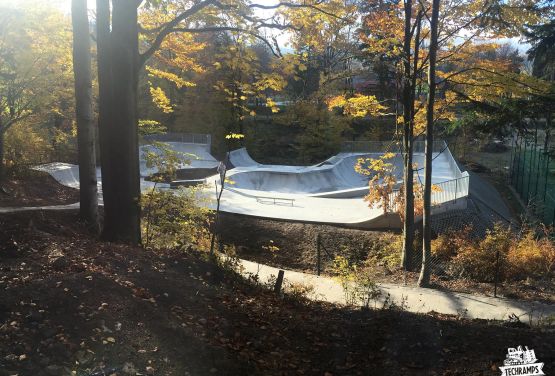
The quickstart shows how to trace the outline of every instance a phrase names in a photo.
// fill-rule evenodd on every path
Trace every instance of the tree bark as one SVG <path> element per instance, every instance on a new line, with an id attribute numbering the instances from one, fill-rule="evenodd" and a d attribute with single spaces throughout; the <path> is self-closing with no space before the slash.
<path id="1" fill-rule="evenodd" d="M 90 50 L 90 41 L 89 24 L 87 10 L 87 0 L 72 0 L 73 49 L 73 60 L 75 84 L 75 100 L 77 128 L 80 192 L 80 214 L 82 219 L 89 224 L 97 231 L 99 226 L 98 219 L 98 200 L 96 166 L 95 134 L 93 118 L 92 101 L 91 55 Z"/>
<path id="2" fill-rule="evenodd" d="M 0 189 L 4 189 L 2 185 L 3 185 L 5 177 L 5 165 L 4 161 L 5 151 L 5 130 L 2 123 L 2 119 L 0 117 Z"/>
<path id="3" fill-rule="evenodd" d="M 138 141 L 137 96 L 139 56 L 138 45 L 137 0 L 118 0 L 113 3 L 112 28 L 110 32 L 110 9 L 108 0 L 97 0 L 99 91 L 99 126 L 103 193 L 105 213 L 103 236 L 106 240 L 126 242 L 137 245 L 140 241 L 140 185 Z"/>
<path id="4" fill-rule="evenodd" d="M 108 156 L 110 167 L 106 179 L 111 181 L 110 185 L 114 190 L 111 215 L 109 222 L 113 228 L 106 228 L 106 235 L 109 239 L 137 244 L 140 242 L 140 183 L 138 137 L 137 98 L 139 50 L 138 49 L 137 0 L 118 0 L 113 3 L 111 46 L 111 65 L 113 78 L 118 78 L 112 81 L 112 110 L 110 114 L 113 120 L 109 131 L 109 146 L 110 152 Z"/>
<path id="5" fill-rule="evenodd" d="M 411 122 L 411 110 L 412 106 L 411 101 L 411 79 L 410 75 L 411 69 L 411 28 L 412 6 L 412 0 L 405 0 L 404 8 L 405 14 L 404 40 L 403 47 L 404 64 L 403 91 L 402 99 L 403 107 L 403 134 L 404 168 L 404 214 L 403 233 L 402 266 L 404 270 L 408 270 L 413 253 L 414 229 L 414 207 L 413 184 L 413 139 Z"/>
<path id="6" fill-rule="evenodd" d="M 433 135 L 434 125 L 434 108 L 436 88 L 436 66 L 438 43 L 438 20 L 439 16 L 440 0 L 433 0 L 432 7 L 432 14 L 430 24 L 430 30 L 429 65 L 428 80 L 429 90 L 427 102 L 427 112 L 426 117 L 427 123 L 426 132 L 425 155 L 425 181 L 423 203 L 423 243 L 422 266 L 418 282 L 418 286 L 423 287 L 429 286 L 431 262 L 431 203 L 432 181 L 432 160 L 434 139 Z"/>

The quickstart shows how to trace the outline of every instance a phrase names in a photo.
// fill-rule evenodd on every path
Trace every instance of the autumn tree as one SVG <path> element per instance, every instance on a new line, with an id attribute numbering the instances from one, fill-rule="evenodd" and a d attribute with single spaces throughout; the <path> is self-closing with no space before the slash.
<path id="1" fill-rule="evenodd" d="M 177 33 L 194 33 L 224 31 L 233 31 L 261 37 L 263 30 L 270 28 L 281 29 L 289 27 L 286 19 L 269 19 L 255 15 L 257 9 L 269 10 L 282 8 L 318 10 L 323 1 L 295 1 L 270 5 L 244 1 L 226 1 L 210 0 L 170 2 L 146 1 L 140 10 L 158 9 L 165 16 L 148 28 L 138 24 L 139 8 L 143 2 L 135 0 L 112 1 L 112 8 L 109 0 L 97 0 L 97 11 L 99 75 L 99 129 L 105 212 L 104 235 L 107 239 L 138 243 L 140 239 L 139 179 L 138 140 L 137 130 L 138 120 L 137 101 L 139 74 L 141 69 L 170 35 Z M 139 49 L 139 34 L 141 39 L 141 49 Z"/>
<path id="2" fill-rule="evenodd" d="M 425 132 L 430 119 L 426 112 L 434 110 L 433 124 L 445 118 L 454 119 L 452 110 L 458 104 L 467 102 L 469 92 L 474 99 L 479 100 L 477 93 L 483 88 L 494 87 L 505 94 L 511 91 L 516 81 L 514 76 L 503 80 L 508 66 L 488 59 L 469 59 L 477 50 L 489 48 L 492 44 L 483 42 L 496 38 L 519 35 L 521 23 L 537 23 L 541 21 L 546 9 L 539 1 L 517 0 L 507 3 L 500 1 L 442 1 L 442 10 L 437 21 L 438 33 L 437 50 L 438 79 L 433 81 L 439 91 L 439 97 L 431 108 L 422 97 L 430 90 L 424 74 L 429 68 L 431 61 L 431 16 L 433 7 L 430 1 L 416 2 L 406 0 L 402 3 L 391 1 L 371 1 L 369 11 L 360 30 L 365 49 L 369 55 L 385 57 L 394 63 L 398 86 L 397 102 L 401 104 L 397 123 L 402 125 L 401 137 L 405 159 L 405 184 L 412 181 L 412 142 Z M 411 203 L 414 190 L 406 189 L 406 220 L 404 228 L 403 266 L 408 267 L 407 261 L 411 258 L 413 232 Z M 521 90 L 525 85 L 517 85 Z"/>
<path id="3" fill-rule="evenodd" d="M 61 13 L 40 6 L 21 10 L 2 5 L 0 9 L 0 180 L 5 176 L 5 135 L 11 129 L 32 119 L 41 124 L 47 123 L 49 117 L 64 118 L 70 119 L 73 107 L 72 91 L 68 83 L 71 83 L 71 63 L 67 64 L 67 58 L 71 53 L 71 42 L 70 25 Z"/>

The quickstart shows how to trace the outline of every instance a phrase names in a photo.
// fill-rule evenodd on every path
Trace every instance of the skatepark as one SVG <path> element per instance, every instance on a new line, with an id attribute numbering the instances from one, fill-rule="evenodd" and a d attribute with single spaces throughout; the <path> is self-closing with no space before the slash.
<path id="1" fill-rule="evenodd" d="M 386 152 L 393 152 L 394 156 L 387 161 L 393 164 L 398 186 L 402 181 L 402 155 L 384 143 L 367 142 L 363 144 L 347 144 L 344 151 L 320 163 L 309 166 L 270 165 L 256 162 L 245 148 L 230 151 L 226 159 L 227 169 L 223 193 L 221 197 L 220 210 L 229 213 L 293 221 L 334 224 L 369 229 L 399 228 L 400 224 L 399 216 L 394 213 L 385 213 L 381 207 L 371 207 L 362 199 L 368 192 L 368 177 L 355 171 L 355 165 L 360 158 L 378 158 Z M 210 154 L 211 140 L 209 135 L 190 135 L 172 134 L 149 139 L 140 148 L 141 190 L 151 189 L 155 184 L 148 178 L 157 172 L 155 168 L 146 166 L 145 153 L 162 153 L 158 142 L 164 142 L 164 147 L 177 153 L 183 161 L 179 167 L 178 175 L 185 177 L 167 184 L 157 184 L 156 188 L 165 189 L 178 185 L 204 184 L 203 195 L 213 199 L 208 205 L 215 207 L 215 190 L 222 190 L 222 181 L 216 169 L 220 162 Z M 469 173 L 461 171 L 444 141 L 434 144 L 432 183 L 438 188 L 432 193 L 433 213 L 466 208 L 469 183 Z M 64 163 L 52 163 L 36 167 L 37 170 L 48 172 L 61 184 L 75 188 L 79 188 L 79 175 L 78 166 Z M 414 156 L 416 182 L 424 182 L 424 144 L 416 141 Z M 101 196 L 101 175 L 98 169 L 99 191 Z"/>

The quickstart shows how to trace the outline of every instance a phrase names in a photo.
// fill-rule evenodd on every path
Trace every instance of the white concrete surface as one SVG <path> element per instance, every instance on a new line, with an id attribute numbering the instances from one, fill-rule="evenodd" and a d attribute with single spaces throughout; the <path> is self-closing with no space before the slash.
<path id="1" fill-rule="evenodd" d="M 268 165 L 257 163 L 243 148 L 230 152 L 229 159 L 234 168 L 228 170 L 226 177 L 228 181 L 221 200 L 221 210 L 225 212 L 269 218 L 320 223 L 341 224 L 364 228 L 390 228 L 399 226 L 399 219 L 392 215 L 384 215 L 383 209 L 379 207 L 369 208 L 363 198 L 368 192 L 368 177 L 356 172 L 354 168 L 359 158 L 379 158 L 384 153 L 341 153 L 313 166 L 296 166 Z M 434 153 L 432 182 L 442 187 L 442 192 L 434 192 L 433 201 L 436 205 L 435 211 L 443 211 L 466 207 L 466 197 L 468 193 L 468 175 L 459 170 L 447 149 L 445 153 Z M 393 163 L 398 184 L 402 183 L 403 160 L 399 153 L 387 162 Z M 219 176 L 207 177 L 207 182 L 210 186 L 207 192 L 215 192 L 216 186 L 221 189 Z M 415 152 L 414 159 L 415 164 L 420 167 L 424 165 L 424 154 Z M 416 180 L 424 181 L 424 169 L 419 169 L 416 173 Z"/>
<path id="2" fill-rule="evenodd" d="M 245 148 L 230 152 L 229 160 L 234 167 L 227 172 L 227 184 L 222 197 L 220 209 L 225 212 L 268 218 L 319 223 L 340 224 L 364 228 L 398 228 L 400 224 L 398 216 L 384 213 L 381 207 L 369 207 L 363 198 L 368 192 L 368 177 L 356 172 L 354 168 L 359 158 L 378 158 L 383 153 L 341 153 L 313 166 L 300 166 L 266 165 L 258 163 L 251 158 Z M 465 207 L 468 193 L 468 174 L 460 172 L 447 148 L 445 153 L 434 153 L 432 182 L 441 186 L 443 191 L 433 193 L 434 211 L 443 211 Z M 210 154 L 208 144 L 172 142 L 163 142 L 183 160 L 180 168 L 198 168 L 207 169 L 216 168 L 219 162 Z M 79 188 L 79 166 L 62 163 L 52 163 L 35 168 L 47 172 L 62 184 L 74 188 Z M 148 167 L 144 156 L 146 152 L 162 153 L 160 149 L 150 145 L 142 145 L 140 159 L 141 190 L 152 188 L 154 184 L 144 179 L 156 172 L 156 168 Z M 206 178 L 207 187 L 204 191 L 203 196 L 212 200 L 202 200 L 215 209 L 215 188 L 221 189 L 219 174 Z M 402 183 L 402 156 L 398 154 L 388 161 L 394 165 L 398 183 Z M 423 166 L 424 154 L 415 152 L 414 161 L 417 166 Z M 98 168 L 99 197 L 102 198 L 101 174 Z M 420 169 L 416 174 L 416 179 L 422 181 L 424 170 Z M 169 189 L 169 184 L 157 184 L 160 189 Z"/>
<path id="3" fill-rule="evenodd" d="M 462 316 L 468 318 L 476 318 L 492 320 L 507 320 L 513 314 L 520 318 L 523 323 L 535 323 L 540 319 L 555 315 L 555 305 L 533 302 L 521 301 L 470 294 L 453 292 L 399 285 L 387 284 L 378 284 L 381 294 L 380 298 L 370 303 L 371 307 L 382 308 L 386 298 L 391 302 L 409 312 L 422 313 L 435 312 Z M 293 283 L 313 286 L 313 292 L 309 297 L 310 299 L 340 304 L 346 304 L 344 291 L 339 282 L 333 278 L 285 270 L 284 277 L 284 288 Z M 241 272 L 244 276 L 257 275 L 259 281 L 263 283 L 274 280 L 280 269 L 245 260 L 240 260 Z"/>

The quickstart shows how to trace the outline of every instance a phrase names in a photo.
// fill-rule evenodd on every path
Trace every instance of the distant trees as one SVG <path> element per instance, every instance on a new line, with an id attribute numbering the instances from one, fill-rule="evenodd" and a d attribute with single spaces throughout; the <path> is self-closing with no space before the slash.
<path id="1" fill-rule="evenodd" d="M 40 123 L 45 129 L 49 122 L 49 118 L 68 119 L 73 107 L 70 88 L 72 67 L 65 59 L 71 48 L 71 36 L 69 26 L 61 13 L 43 7 L 27 8 L 12 8 L 4 4 L 0 9 L 0 181 L 5 177 L 5 135 L 13 127 L 31 123 Z M 34 152 L 38 150 L 38 144 Z"/>
<path id="2" fill-rule="evenodd" d="M 530 26 L 528 30 L 525 31 L 525 35 L 529 43 L 531 43 L 532 47 L 528 52 L 528 56 L 533 62 L 533 74 L 546 80 L 555 81 L 555 21 L 551 20 L 550 22 L 543 24 Z"/>

